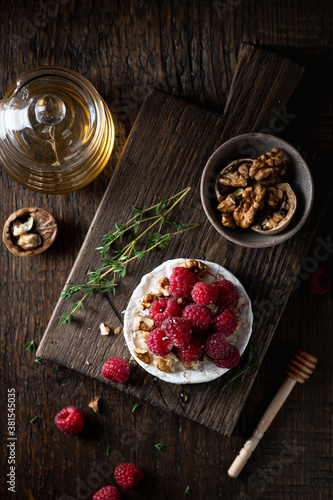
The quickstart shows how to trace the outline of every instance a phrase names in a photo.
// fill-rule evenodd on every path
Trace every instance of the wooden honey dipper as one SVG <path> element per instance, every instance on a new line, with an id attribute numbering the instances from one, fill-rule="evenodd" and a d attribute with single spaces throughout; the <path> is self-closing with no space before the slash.
<path id="1" fill-rule="evenodd" d="M 302 349 L 298 348 L 291 357 L 284 372 L 288 375 L 262 417 L 252 435 L 246 442 L 230 467 L 228 473 L 230 477 L 237 478 L 249 458 L 285 401 L 296 384 L 298 382 L 303 384 L 313 372 L 317 363 L 317 359 Z"/>

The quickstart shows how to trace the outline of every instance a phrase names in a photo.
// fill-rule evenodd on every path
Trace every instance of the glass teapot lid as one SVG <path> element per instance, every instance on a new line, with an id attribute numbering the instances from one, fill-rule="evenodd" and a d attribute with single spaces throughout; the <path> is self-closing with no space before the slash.
<path id="1" fill-rule="evenodd" d="M 6 94 L 4 99 L 0 103 L 0 129 L 1 159 L 4 164 L 17 164 L 30 171 L 39 174 L 62 173 L 76 168 L 89 157 L 93 156 L 101 141 L 104 133 L 105 123 L 104 103 L 96 90 L 84 77 L 69 69 L 51 66 L 46 66 L 34 69 L 24 73 Z"/>

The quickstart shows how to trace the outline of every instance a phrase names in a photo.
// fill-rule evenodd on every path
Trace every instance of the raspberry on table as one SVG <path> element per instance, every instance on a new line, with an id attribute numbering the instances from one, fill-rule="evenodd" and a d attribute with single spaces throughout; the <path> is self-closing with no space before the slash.
<path id="1" fill-rule="evenodd" d="M 192 328 L 192 333 L 199 333 L 207 331 L 209 329 L 211 320 L 211 313 L 209 309 L 204 306 L 197 304 L 190 304 L 183 309 L 182 313 L 182 317 L 190 321 Z"/>
<path id="2" fill-rule="evenodd" d="M 239 295 L 236 286 L 230 281 L 225 279 L 225 280 L 216 281 L 216 285 L 218 285 L 219 291 L 218 297 L 215 303 L 215 305 L 219 307 L 230 308 L 235 307 L 237 304 Z"/>
<path id="3" fill-rule="evenodd" d="M 63 432 L 67 434 L 73 435 L 77 435 L 83 430 L 85 423 L 84 419 L 84 415 L 82 411 L 73 406 L 64 407 L 55 417 L 54 421 L 57 427 Z"/>
<path id="4" fill-rule="evenodd" d="M 197 338 L 195 338 L 190 341 L 188 345 L 182 348 L 176 348 L 176 353 L 180 360 L 187 363 L 190 363 L 194 361 L 199 360 L 205 351 L 205 340 Z"/>
<path id="5" fill-rule="evenodd" d="M 189 343 L 192 337 L 192 330 L 190 321 L 184 318 L 176 317 L 168 317 L 162 324 L 161 328 L 170 339 L 175 347 L 183 347 Z"/>
<path id="6" fill-rule="evenodd" d="M 146 340 L 149 351 L 158 356 L 164 356 L 168 354 L 172 350 L 173 346 L 172 341 L 168 338 L 166 334 L 162 328 L 157 328 L 150 332 Z"/>
<path id="7" fill-rule="evenodd" d="M 193 287 L 198 281 L 198 277 L 193 273 L 187 269 L 183 267 L 175 267 L 172 271 L 169 280 L 169 292 L 173 297 L 178 298 L 191 298 L 191 292 Z"/>
<path id="8" fill-rule="evenodd" d="M 119 491 L 116 487 L 112 486 L 107 486 L 102 488 L 97 492 L 93 495 L 93 499 L 91 500 L 121 500 L 121 495 Z"/>
<path id="9" fill-rule="evenodd" d="M 115 383 L 123 383 L 127 381 L 130 375 L 130 367 L 128 361 L 122 358 L 118 357 L 112 357 L 103 364 L 102 371 L 103 376 L 109 380 Z"/>
<path id="10" fill-rule="evenodd" d="M 308 283 L 308 289 L 310 293 L 321 295 L 327 292 L 330 288 L 332 284 L 332 280 L 331 278 L 323 266 L 319 266 L 314 272 L 311 276 Z"/>
<path id="11" fill-rule="evenodd" d="M 232 335 L 236 329 L 238 321 L 237 322 L 237 317 L 235 313 L 232 309 L 225 309 L 220 315 L 216 316 L 212 320 L 211 325 L 214 332 L 221 332 L 228 336 Z"/>
<path id="12" fill-rule="evenodd" d="M 226 336 L 221 332 L 216 332 L 209 335 L 206 341 L 205 346 L 205 350 L 206 354 L 214 359 L 214 360 L 223 358 L 227 356 L 229 352 L 229 345 L 226 339 Z"/>
<path id="13" fill-rule="evenodd" d="M 114 475 L 116 481 L 119 485 L 125 489 L 131 489 L 137 486 L 144 477 L 142 470 L 138 467 L 133 464 L 129 463 L 124 463 L 119 465 L 115 468 Z"/>
<path id="14" fill-rule="evenodd" d="M 165 319 L 171 316 L 174 317 L 180 315 L 181 310 L 180 306 L 175 298 L 161 298 L 152 302 L 150 306 L 149 313 L 152 318 L 157 326 L 161 326 L 161 325 Z"/>
<path id="15" fill-rule="evenodd" d="M 218 297 L 219 293 L 219 289 L 218 285 L 214 284 L 208 284 L 201 282 L 197 282 L 194 286 L 191 293 L 192 298 L 197 304 L 201 305 L 206 306 L 210 304 L 214 304 Z"/>
<path id="16" fill-rule="evenodd" d="M 239 351 L 237 347 L 233 345 L 229 345 L 229 351 L 227 356 L 223 358 L 219 359 L 212 359 L 215 364 L 215 365 L 221 368 L 226 368 L 230 369 L 233 368 L 238 365 L 238 364 L 240 360 L 240 355 Z"/>

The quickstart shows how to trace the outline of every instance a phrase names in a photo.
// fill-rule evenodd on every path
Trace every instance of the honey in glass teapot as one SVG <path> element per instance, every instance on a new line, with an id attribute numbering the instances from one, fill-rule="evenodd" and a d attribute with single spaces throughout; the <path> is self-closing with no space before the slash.
<path id="1" fill-rule="evenodd" d="M 0 163 L 10 176 L 21 185 L 36 192 L 51 194 L 57 194 L 69 192 L 82 188 L 94 180 L 107 164 L 112 152 L 114 141 L 114 126 L 111 114 L 105 103 L 92 84 L 81 75 L 70 69 L 52 66 L 34 68 L 22 74 L 0 102 Z"/>

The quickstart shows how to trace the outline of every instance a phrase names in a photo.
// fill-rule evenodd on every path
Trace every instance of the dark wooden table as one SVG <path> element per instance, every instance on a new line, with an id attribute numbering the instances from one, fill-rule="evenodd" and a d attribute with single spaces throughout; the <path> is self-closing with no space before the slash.
<path id="1" fill-rule="evenodd" d="M 14 210 L 27 206 L 38 206 L 51 210 L 59 224 L 59 234 L 52 248 L 35 258 L 21 259 L 11 254 L 1 245 L 2 298 L 1 303 L 1 427 L 3 436 L 1 498 L 77 500 L 89 499 L 103 485 L 114 484 L 112 473 L 117 463 L 130 461 L 142 466 L 146 477 L 140 488 L 121 497 L 136 499 L 182 499 L 187 485 L 195 499 L 238 499 L 307 500 L 332 498 L 332 292 L 319 296 L 307 292 L 308 276 L 320 264 L 332 272 L 332 202 L 328 206 L 313 246 L 302 265 L 301 272 L 232 437 L 227 438 L 177 416 L 143 404 L 133 413 L 134 399 L 101 383 L 47 362 L 35 363 L 35 355 L 25 350 L 23 345 L 32 340 L 38 345 L 78 251 L 120 156 L 124 144 L 148 90 L 155 87 L 217 112 L 223 111 L 241 42 L 246 42 L 271 49 L 300 63 L 306 67 L 305 81 L 296 99 L 289 104 L 281 120 L 283 125 L 280 135 L 301 148 L 328 160 L 333 137 L 332 60 L 332 3 L 324 0 L 306 0 L 302 2 L 245 0 L 164 2 L 136 0 L 131 2 L 52 0 L 1 2 L 0 95 L 4 93 L 23 71 L 38 65 L 53 64 L 70 67 L 89 79 L 105 99 L 113 114 L 116 130 L 115 148 L 109 165 L 93 183 L 78 192 L 60 196 L 38 195 L 19 186 L 1 170 L 1 225 Z M 315 374 L 303 387 L 296 387 L 239 478 L 235 480 L 228 478 L 227 469 L 282 381 L 284 365 L 293 348 L 300 345 L 320 359 Z M 16 493 L 8 492 L 7 403 L 7 390 L 14 388 L 16 396 L 16 432 L 15 461 Z M 71 404 L 83 408 L 88 424 L 79 439 L 59 433 L 52 418 L 63 407 Z M 87 404 L 95 396 L 101 397 L 101 412 L 96 416 Z M 154 447 L 157 442 L 165 445 L 161 452 Z"/>

